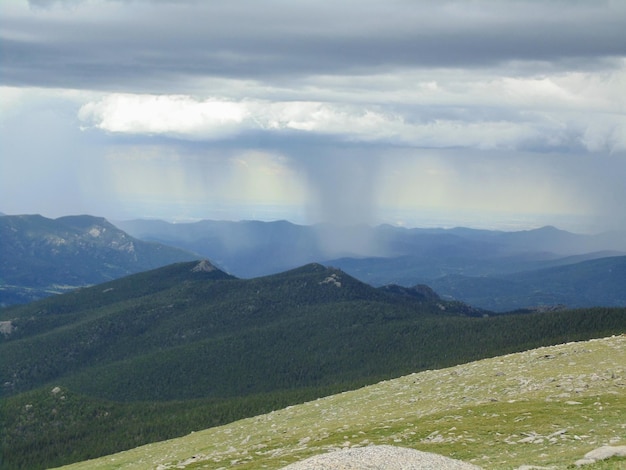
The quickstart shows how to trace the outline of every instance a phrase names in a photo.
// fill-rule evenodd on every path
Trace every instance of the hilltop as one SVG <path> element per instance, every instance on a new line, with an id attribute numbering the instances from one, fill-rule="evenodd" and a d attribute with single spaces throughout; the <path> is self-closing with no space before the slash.
<path id="1" fill-rule="evenodd" d="M 141 447 L 122 453 L 66 467 L 70 470 L 117 468 L 122 469 L 208 468 L 275 469 L 310 456 L 341 449 L 378 445 L 392 445 L 432 452 L 473 463 L 485 469 L 541 468 L 560 469 L 570 468 L 588 452 L 603 445 L 625 445 L 626 383 L 626 335 L 545 347 L 438 370 L 426 371 L 383 382 L 195 433 L 181 438 Z M 584 469 L 619 469 L 626 461 L 613 460 L 606 463 L 585 466 Z"/>

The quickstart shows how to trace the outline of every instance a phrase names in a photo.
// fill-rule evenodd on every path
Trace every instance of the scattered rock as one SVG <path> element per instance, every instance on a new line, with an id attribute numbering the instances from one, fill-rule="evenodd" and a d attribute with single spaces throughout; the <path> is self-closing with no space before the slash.
<path id="1" fill-rule="evenodd" d="M 12 323 L 11 321 L 0 321 L 0 334 L 4 335 L 5 336 L 9 336 L 16 328 Z"/>
<path id="2" fill-rule="evenodd" d="M 303 446 L 310 442 L 311 441 L 311 437 L 307 436 L 299 440 L 298 445 L 299 446 Z"/>
<path id="3" fill-rule="evenodd" d="M 480 468 L 472 464 L 433 453 L 419 451 L 407 448 L 385 445 L 377 445 L 365 447 L 346 449 L 319 455 L 286 466 L 282 470 L 412 470 L 480 470 Z"/>
<path id="4" fill-rule="evenodd" d="M 187 466 L 195 463 L 204 459 L 207 456 L 201 455 L 194 455 L 188 459 L 178 464 L 175 468 L 183 469 Z"/>
<path id="5" fill-rule="evenodd" d="M 584 458 L 575 462 L 575 466 L 581 466 L 594 463 L 600 460 L 604 460 L 613 457 L 626 457 L 626 445 L 618 446 L 610 446 L 606 445 L 595 449 L 585 454 Z"/>
<path id="6" fill-rule="evenodd" d="M 340 281 L 340 277 L 337 274 L 333 273 L 322 281 L 319 282 L 320 285 L 326 284 L 330 284 L 335 286 L 336 287 L 341 287 L 342 285 Z"/>
<path id="7" fill-rule="evenodd" d="M 567 431 L 567 429 L 561 429 L 547 436 L 548 439 L 564 435 Z"/>

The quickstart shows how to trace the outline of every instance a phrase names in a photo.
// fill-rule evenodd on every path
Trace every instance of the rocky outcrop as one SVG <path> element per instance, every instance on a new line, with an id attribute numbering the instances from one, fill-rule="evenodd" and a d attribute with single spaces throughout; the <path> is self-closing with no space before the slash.
<path id="1" fill-rule="evenodd" d="M 200 261 L 192 268 L 191 272 L 212 272 L 217 270 L 217 268 L 209 261 L 205 259 L 204 259 Z"/>

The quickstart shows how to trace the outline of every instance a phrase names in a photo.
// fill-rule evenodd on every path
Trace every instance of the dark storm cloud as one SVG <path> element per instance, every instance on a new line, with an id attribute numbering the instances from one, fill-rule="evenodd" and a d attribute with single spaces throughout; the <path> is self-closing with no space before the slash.
<path id="1" fill-rule="evenodd" d="M 338 5 L 321 2 L 139 2 L 86 3 L 55 2 L 42 9 L 46 2 L 34 2 L 28 14 L 17 8 L 5 8 L 1 19 L 2 83 L 12 85 L 162 92 L 183 86 L 181 79 L 208 76 L 264 80 L 289 79 L 318 74 L 369 74 L 392 68 L 451 67 L 489 67 L 512 62 L 541 62 L 547 67 L 590 68 L 607 65 L 606 59 L 626 54 L 626 36 L 623 31 L 626 14 L 626 2 L 505 1 L 453 2 L 342 2 Z"/>
<path id="2" fill-rule="evenodd" d="M 218 207 L 224 199 L 247 209 L 269 203 L 307 209 L 312 220 L 336 223 L 375 223 L 384 207 L 558 214 L 623 212 L 626 133 L 624 90 L 626 71 L 626 1 L 568 0 L 281 1 L 33 0 L 0 1 L 0 141 L 1 145 L 0 199 L 39 209 L 41 196 L 62 215 L 76 201 L 93 201 L 83 211 L 102 212 L 93 200 L 116 201 L 126 208 L 149 200 L 152 216 L 162 210 L 162 200 Z M 61 191 L 40 191 L 49 187 L 68 188 L 66 198 Z M 35 167 L 41 169 L 35 181 L 27 177 Z M 119 213 L 113 202 L 108 210 Z"/>

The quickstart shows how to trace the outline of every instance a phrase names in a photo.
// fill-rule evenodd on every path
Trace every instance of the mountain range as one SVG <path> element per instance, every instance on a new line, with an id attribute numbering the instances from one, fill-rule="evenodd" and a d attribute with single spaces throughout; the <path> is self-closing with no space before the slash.
<path id="1" fill-rule="evenodd" d="M 436 291 L 446 298 L 457 298 L 476 306 L 495 311 L 506 311 L 531 307 L 538 308 L 608 306 L 626 306 L 626 255 L 588 260 L 576 263 L 503 275 L 475 277 L 456 275 L 448 275 L 428 282 Z"/>
<path id="2" fill-rule="evenodd" d="M 284 221 L 270 222 L 248 221 L 237 222 L 209 221 L 174 224 L 153 220 L 118 222 L 119 227 L 139 238 L 167 244 L 198 253 L 212 260 L 232 274 L 243 277 L 252 277 L 280 272 L 310 262 L 319 262 L 337 267 L 366 283 L 376 286 L 391 284 L 410 286 L 417 284 L 429 285 L 445 298 L 458 300 L 483 308 L 502 312 L 522 308 L 541 308 L 558 305 L 585 307 L 596 305 L 615 306 L 626 305 L 626 278 L 623 267 L 626 253 L 626 234 L 616 232 L 593 235 L 575 234 L 551 227 L 515 232 L 479 230 L 465 228 L 443 229 L 409 229 L 387 225 L 346 227 L 325 225 L 301 226 Z M 600 262 L 591 262 L 603 258 L 607 260 Z"/>
<path id="3" fill-rule="evenodd" d="M 33 302 L 0 310 L 0 382 L 2 386 L 2 468 L 43 468 L 81 460 L 180 435 L 424 369 L 433 369 L 549 344 L 621 333 L 626 330 L 626 310 L 602 308 L 535 313 L 500 315 L 442 299 L 426 286 L 370 286 L 335 268 L 313 263 L 281 273 L 250 279 L 235 278 L 205 260 L 175 264 Z"/>
<path id="4" fill-rule="evenodd" d="M 542 346 L 626 332 L 626 238 L 619 234 L 577 235 L 550 227 L 522 232 L 505 232 L 465 229 L 409 229 L 387 226 L 301 226 L 285 222 L 235 222 L 203 221 L 192 224 L 171 224 L 160 221 L 130 221 L 113 225 L 101 217 L 73 216 L 50 219 L 38 215 L 1 216 L 0 224 L 0 336 L 0 469 L 37 469 L 84 460 L 204 429 L 414 372 L 447 367 Z"/>
<path id="5" fill-rule="evenodd" d="M 345 226 L 324 224 L 305 226 L 283 221 L 268 222 L 252 221 L 233 222 L 204 220 L 192 223 L 171 223 L 155 220 L 116 221 L 117 226 L 131 235 L 144 240 L 154 241 L 190 251 L 212 260 L 228 272 L 241 277 L 254 277 L 283 271 L 311 262 L 318 262 L 335 265 L 345 259 L 354 261 L 350 268 L 359 271 L 357 277 L 373 285 L 396 283 L 408 285 L 448 274 L 459 274 L 473 276 L 508 273 L 577 262 L 575 256 L 584 255 L 587 259 L 626 254 L 626 233 L 611 232 L 594 235 L 576 234 L 550 227 L 514 232 L 506 232 L 463 228 L 443 229 L 405 228 L 386 225 L 375 226 Z M 376 268 L 368 272 L 369 265 Z"/>
<path id="6" fill-rule="evenodd" d="M 91 285 L 176 262 L 198 259 L 197 255 L 172 247 L 136 239 L 116 227 L 103 218 L 90 216 L 70 216 L 53 219 L 46 218 L 39 215 L 0 216 L 0 306 L 27 302 L 87 285 Z"/>
<path id="7" fill-rule="evenodd" d="M 171 223 L 155 220 L 118 221 L 115 226 L 102 218 L 90 216 L 70 216 L 53 220 L 36 215 L 0 216 L 0 306 L 22 303 L 179 261 L 207 258 L 224 270 L 238 277 L 251 278 L 280 272 L 313 262 L 334 266 L 373 286 L 392 284 L 407 286 L 422 284 L 430 285 L 444 298 L 499 312 L 528 308 L 611 306 L 625 305 L 623 257 L 626 252 L 626 235 L 618 233 L 587 235 L 574 234 L 552 227 L 516 232 L 504 232 L 463 228 L 445 229 L 408 229 L 386 225 L 375 227 L 364 226 L 298 225 L 283 221 L 270 222 L 250 221 L 235 222 L 206 220 L 194 223 Z"/>

